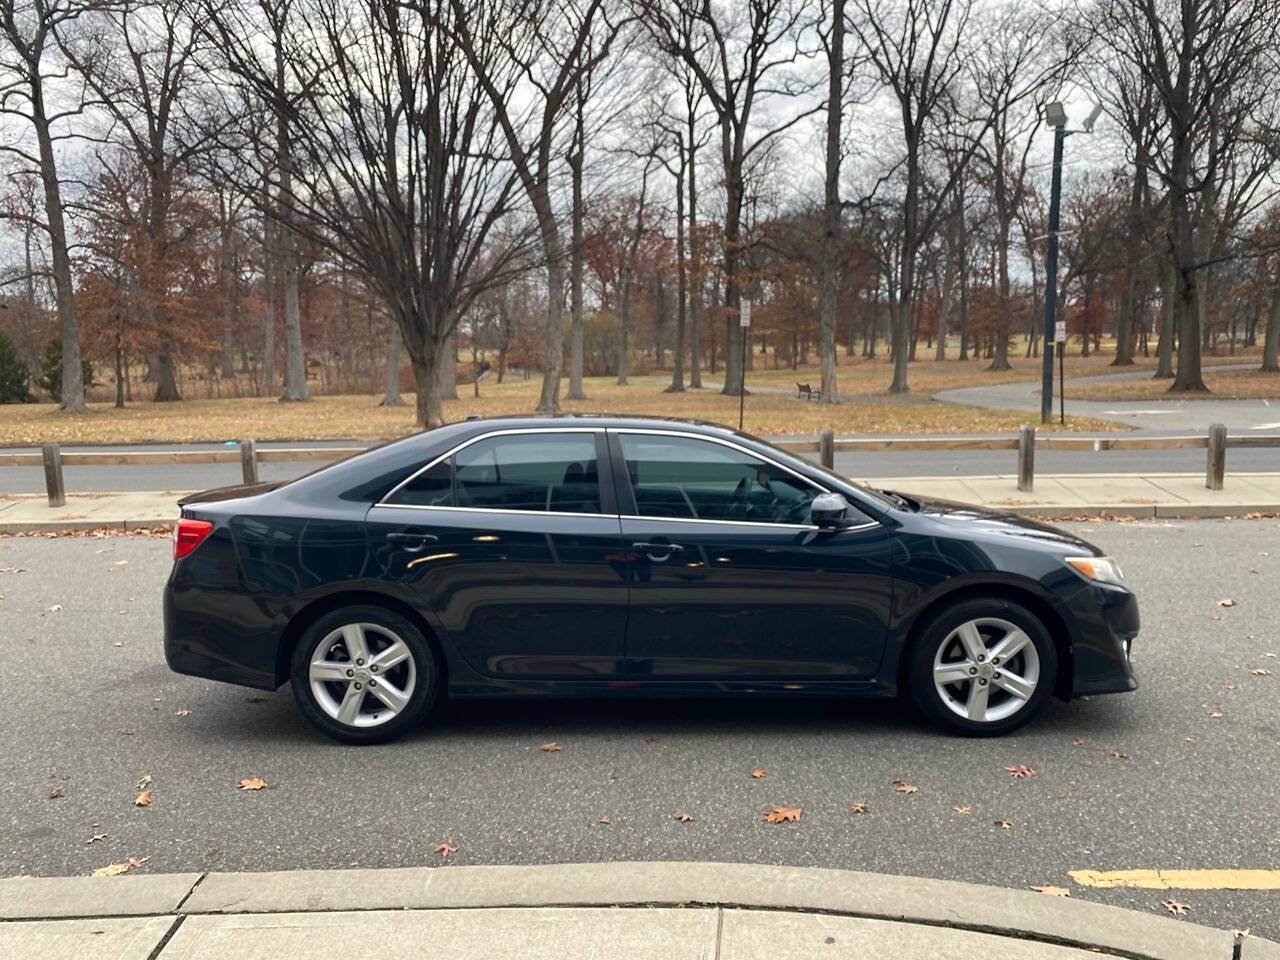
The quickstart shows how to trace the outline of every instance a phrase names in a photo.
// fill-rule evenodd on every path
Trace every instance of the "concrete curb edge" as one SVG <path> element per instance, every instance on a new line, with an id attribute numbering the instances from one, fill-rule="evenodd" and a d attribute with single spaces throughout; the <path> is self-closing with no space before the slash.
<path id="1" fill-rule="evenodd" d="M 16 878 L 0 880 L 0 921 L 122 916 L 324 912 L 333 911 L 699 905 L 843 915 L 969 930 L 1106 952 L 1139 960 L 1277 960 L 1280 944 L 1249 936 L 1236 954 L 1233 933 L 1108 905 L 952 881 L 827 869 L 727 863 L 622 862 L 525 866 L 475 866 L 278 872 L 141 875 L 118 878 Z"/>

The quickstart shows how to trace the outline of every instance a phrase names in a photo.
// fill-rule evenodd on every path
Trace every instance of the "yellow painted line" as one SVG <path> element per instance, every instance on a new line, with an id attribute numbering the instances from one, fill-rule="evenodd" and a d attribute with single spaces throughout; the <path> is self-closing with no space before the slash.
<path id="1" fill-rule="evenodd" d="M 1280 890 L 1280 870 L 1256 869 L 1187 869 L 1183 870 L 1135 869 L 1114 871 L 1074 870 L 1067 874 L 1078 885 L 1102 888 L 1129 887 L 1151 889 L 1227 890 Z"/>

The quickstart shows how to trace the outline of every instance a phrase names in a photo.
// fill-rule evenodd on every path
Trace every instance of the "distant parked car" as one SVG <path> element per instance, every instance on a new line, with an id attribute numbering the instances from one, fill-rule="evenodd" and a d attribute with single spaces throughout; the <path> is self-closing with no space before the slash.
<path id="1" fill-rule="evenodd" d="M 747 435 L 710 424 L 657 419 L 563 417 L 465 421 L 399 440 L 285 483 L 219 489 L 183 499 L 165 601 L 165 653 L 175 671 L 270 690 L 290 681 L 300 711 L 329 736 L 355 744 L 389 740 L 422 721 L 441 696 L 794 696 L 844 694 L 885 697 L 908 691 L 925 714 L 950 731 L 977 735 L 1006 733 L 1029 721 L 1049 698 L 1134 690 L 1129 650 L 1140 625 L 1137 604 L 1114 561 L 1080 538 L 1041 523 L 956 504 L 924 501 L 863 486 Z"/>

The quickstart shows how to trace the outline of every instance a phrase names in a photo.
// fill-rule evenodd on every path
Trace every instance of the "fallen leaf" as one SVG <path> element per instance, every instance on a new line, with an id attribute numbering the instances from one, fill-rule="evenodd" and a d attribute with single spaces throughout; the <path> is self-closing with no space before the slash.
<path id="1" fill-rule="evenodd" d="M 1005 768 L 1011 775 L 1013 779 L 1030 778 L 1035 776 L 1036 771 L 1025 764 L 1019 764 L 1015 766 L 1006 766 Z"/>
<path id="2" fill-rule="evenodd" d="M 539 745 L 539 750 L 546 752 L 557 752 L 561 750 L 561 748 L 557 742 L 547 742 Z"/>
<path id="3" fill-rule="evenodd" d="M 182 717 L 191 716 L 191 710 L 187 709 L 183 709 L 176 711 L 175 716 Z"/>
<path id="4" fill-rule="evenodd" d="M 606 816 L 601 816 L 598 821 L 599 824 L 608 825 L 612 824 L 612 819 Z"/>
<path id="5" fill-rule="evenodd" d="M 1215 719 L 1219 719 L 1224 716 L 1223 712 L 1219 711 L 1213 711 L 1208 714 L 1209 718 Z"/>
<path id="6" fill-rule="evenodd" d="M 49 792 L 48 797 L 49 800 L 60 798 L 65 795 L 62 787 L 57 787 Z"/>
<path id="7" fill-rule="evenodd" d="M 1048 885 L 1042 886 L 1034 885 L 1030 887 L 1031 890 L 1045 895 L 1059 897 L 1070 897 L 1070 889 L 1062 887 Z"/>
<path id="8" fill-rule="evenodd" d="M 150 859 L 149 857 L 135 858 L 131 857 L 126 862 L 109 864 L 93 870 L 91 875 L 97 877 L 115 876 L 123 874 L 140 867 Z"/>
<path id="9" fill-rule="evenodd" d="M 658 737 L 654 737 L 646 737 L 645 740 L 646 743 L 653 744 L 660 742 Z"/>
<path id="10" fill-rule="evenodd" d="M 1172 899 L 1161 900 L 1161 905 L 1165 907 L 1170 913 L 1177 915 L 1184 915 L 1189 912 L 1191 908 L 1190 904 L 1182 903 Z"/>
<path id="11" fill-rule="evenodd" d="M 869 808 L 869 803 L 865 802 L 854 802 L 851 806 L 851 811 L 856 814 L 866 813 Z"/>
<path id="12" fill-rule="evenodd" d="M 123 647 L 123 643 L 119 641 L 117 641 L 112 643 L 113 648 L 119 648 Z"/>
<path id="13" fill-rule="evenodd" d="M 679 822 L 684 823 L 692 822 L 695 819 L 694 816 L 688 813 L 677 813 L 674 818 Z"/>
<path id="14" fill-rule="evenodd" d="M 756 779 L 760 779 L 766 777 L 766 771 L 762 768 L 755 768 L 751 773 L 751 777 Z"/>
<path id="15" fill-rule="evenodd" d="M 903 794 L 910 795 L 918 792 L 919 788 L 911 784 L 904 782 L 896 782 L 895 791 Z"/>
<path id="16" fill-rule="evenodd" d="M 1236 605 L 1236 601 L 1231 598 L 1225 598 L 1217 601 L 1217 605 L 1221 607 L 1231 607 Z"/>
<path id="17" fill-rule="evenodd" d="M 108 838 L 108 834 L 106 833 L 92 835 L 86 842 L 86 844 L 91 844 L 95 842 L 100 842 Z"/>
<path id="18" fill-rule="evenodd" d="M 244 791 L 258 791 L 267 787 L 266 781 L 258 777 L 241 779 L 238 784 L 238 789 Z"/>
<path id="19" fill-rule="evenodd" d="M 993 824 L 1002 829 L 1011 829 L 1013 825 L 1011 821 L 1005 820 L 995 820 Z"/>
<path id="20" fill-rule="evenodd" d="M 1264 677 L 1271 676 L 1272 672 L 1268 669 L 1262 668 L 1256 668 L 1251 670 L 1251 676 Z"/>
<path id="21" fill-rule="evenodd" d="M 773 807 L 763 815 L 763 819 L 768 822 L 774 823 L 791 822 L 798 821 L 802 814 L 802 808 L 791 808 Z"/>
<path id="22" fill-rule="evenodd" d="M 144 790 L 153 782 L 151 775 L 145 775 L 137 781 L 137 786 L 139 790 Z"/>
<path id="23" fill-rule="evenodd" d="M 1072 741 L 1072 746 L 1080 746 L 1085 743 L 1084 739 L 1076 737 Z"/>
<path id="24" fill-rule="evenodd" d="M 972 811 L 971 805 L 967 805 L 963 806 L 953 806 L 952 809 L 953 813 L 960 815 L 969 815 Z"/>
<path id="25" fill-rule="evenodd" d="M 54 604 L 47 608 L 48 612 L 54 613 L 62 611 L 63 608 L 61 604 Z"/>
<path id="26" fill-rule="evenodd" d="M 447 856 L 457 851 L 457 847 L 446 842 L 442 842 L 433 848 L 433 852 L 441 855 L 442 859 L 447 858 Z"/>
<path id="27" fill-rule="evenodd" d="M 1114 759 L 1128 759 L 1127 754 L 1123 753 L 1119 751 L 1114 750 L 1110 752 L 1110 757 Z"/>
<path id="28" fill-rule="evenodd" d="M 137 806 L 149 806 L 151 802 L 151 790 L 144 790 L 135 798 L 134 805 Z"/>

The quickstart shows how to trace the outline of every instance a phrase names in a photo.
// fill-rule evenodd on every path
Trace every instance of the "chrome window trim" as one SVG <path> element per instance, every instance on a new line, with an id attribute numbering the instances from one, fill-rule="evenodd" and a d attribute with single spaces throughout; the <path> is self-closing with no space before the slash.
<path id="1" fill-rule="evenodd" d="M 510 428 L 491 431 L 473 437 L 461 443 L 427 463 L 398 484 L 373 506 L 418 509 L 464 510 L 483 512 L 503 512 L 523 515 L 543 513 L 558 513 L 564 515 L 591 516 L 616 516 L 616 514 L 572 514 L 560 511 L 530 511 L 448 506 L 392 504 L 386 501 L 420 475 L 474 443 L 493 437 L 508 435 L 559 433 L 585 433 L 594 435 L 604 429 L 600 427 L 580 427 Z"/>
<path id="2" fill-rule="evenodd" d="M 523 510 L 504 508 L 463 507 L 435 505 L 389 504 L 380 502 L 372 505 L 371 509 L 378 509 L 440 511 L 467 513 L 476 513 L 489 515 L 496 514 L 527 517 L 532 516 L 561 516 L 600 519 L 617 520 L 619 515 L 612 513 L 582 513 L 563 511 Z"/>
<path id="3" fill-rule="evenodd" d="M 825 529 L 812 524 L 775 523 L 767 521 L 737 520 L 726 520 L 707 518 L 662 517 L 633 515 L 620 515 L 621 520 L 652 522 L 668 522 L 763 527 L 774 529 L 792 529 L 814 531 Z M 877 521 L 872 520 L 866 523 L 840 528 L 829 528 L 834 532 L 846 532 L 880 526 Z"/>

